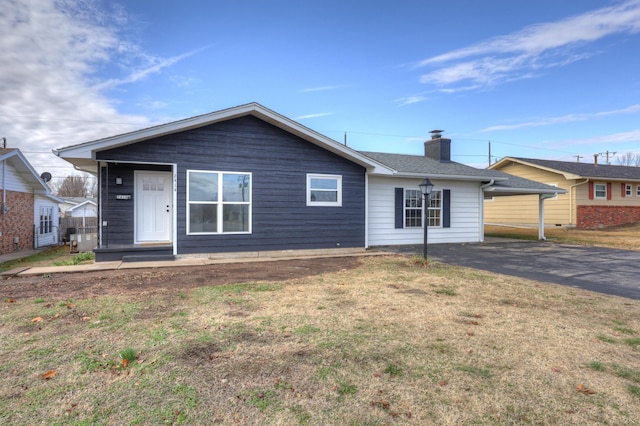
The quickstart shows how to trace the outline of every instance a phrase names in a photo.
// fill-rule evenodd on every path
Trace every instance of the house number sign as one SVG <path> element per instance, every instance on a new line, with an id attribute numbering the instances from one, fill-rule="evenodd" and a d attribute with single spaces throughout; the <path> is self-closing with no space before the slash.
<path id="1" fill-rule="evenodd" d="M 116 199 L 119 200 L 131 200 L 132 197 L 131 194 L 116 194 Z"/>

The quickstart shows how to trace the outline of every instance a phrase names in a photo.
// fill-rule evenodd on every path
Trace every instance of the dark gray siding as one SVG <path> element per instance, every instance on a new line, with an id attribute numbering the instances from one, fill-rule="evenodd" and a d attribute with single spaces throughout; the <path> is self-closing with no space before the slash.
<path id="1" fill-rule="evenodd" d="M 247 116 L 188 131 L 98 153 L 98 159 L 113 161 L 133 161 L 177 164 L 177 229 L 179 254 L 217 252 L 350 247 L 365 247 L 365 169 L 360 166 L 254 117 Z M 186 235 L 186 170 L 208 170 L 252 173 L 252 233 L 239 235 Z M 109 169 L 109 197 L 105 215 L 109 220 L 107 243 L 128 244 L 133 243 L 133 201 L 115 200 L 115 191 L 132 194 L 134 189 L 123 186 L 114 189 L 112 182 L 118 172 L 128 183 L 133 184 L 133 170 L 144 167 L 122 164 L 117 171 L 112 163 Z M 337 174 L 342 175 L 342 207 L 306 207 L 306 173 Z M 111 217 L 118 218 L 119 223 L 113 227 Z"/>
<path id="2" fill-rule="evenodd" d="M 102 213 L 102 221 L 107 222 L 107 226 L 103 228 L 103 238 L 102 245 L 129 245 L 134 243 L 134 170 L 144 170 L 171 171 L 171 166 L 151 165 L 142 164 L 134 166 L 129 164 L 116 164 L 110 163 L 108 167 L 101 169 L 103 193 L 102 206 L 100 206 Z M 126 195 L 128 194 L 132 195 L 131 200 L 117 200 L 116 195 Z M 115 177 L 121 177 L 123 185 L 115 185 Z"/>

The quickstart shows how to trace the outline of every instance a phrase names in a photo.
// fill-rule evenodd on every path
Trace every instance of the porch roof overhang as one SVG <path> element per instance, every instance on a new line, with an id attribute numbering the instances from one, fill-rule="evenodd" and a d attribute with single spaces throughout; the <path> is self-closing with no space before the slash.
<path id="1" fill-rule="evenodd" d="M 340 143 L 254 102 L 231 108 L 127 133 L 53 150 L 54 154 L 74 165 L 77 169 L 96 174 L 96 153 L 102 151 L 140 142 L 154 138 L 185 131 L 232 119 L 250 115 L 258 118 L 339 156 L 349 160 L 366 168 L 368 173 L 389 174 L 394 173 L 390 168 Z"/>

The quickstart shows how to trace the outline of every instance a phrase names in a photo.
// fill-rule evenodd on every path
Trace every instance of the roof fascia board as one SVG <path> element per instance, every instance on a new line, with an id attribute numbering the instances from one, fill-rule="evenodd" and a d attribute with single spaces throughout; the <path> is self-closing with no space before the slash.
<path id="1" fill-rule="evenodd" d="M 10 152 L 0 158 L 0 160 L 5 161 L 5 160 L 14 163 L 17 173 L 28 182 L 37 186 L 33 191 L 47 195 L 51 195 L 51 190 L 43 181 L 19 149 Z M 22 165 L 22 172 L 17 166 L 21 163 Z"/>
<path id="2" fill-rule="evenodd" d="M 304 126 L 257 103 L 251 103 L 219 111 L 144 129 L 128 133 L 55 150 L 52 152 L 62 158 L 90 159 L 95 161 L 95 152 L 127 145 L 162 136 L 192 129 L 247 115 L 253 115 L 273 125 L 327 150 L 352 161 L 366 168 L 370 172 L 374 171 L 383 174 L 392 174 L 394 170 L 365 156 L 356 151 Z"/>
<path id="3" fill-rule="evenodd" d="M 501 193 L 507 193 L 530 194 L 565 194 L 567 191 L 563 189 L 559 188 L 556 190 L 551 191 L 545 188 L 526 188 L 504 187 L 488 187 L 483 190 L 486 193 L 491 193 L 497 195 Z"/>
<path id="4" fill-rule="evenodd" d="M 426 175 L 431 179 L 450 180 L 461 181 L 484 182 L 488 182 L 492 180 L 497 181 L 504 181 L 508 180 L 508 177 L 475 176 L 471 175 L 455 175 L 443 174 L 421 173 L 395 173 L 393 177 L 404 178 L 417 178 L 424 179 Z"/>
<path id="5" fill-rule="evenodd" d="M 507 162 L 511 162 L 520 164 L 546 171 L 553 173 L 562 175 L 566 180 L 571 180 L 584 178 L 584 176 L 578 175 L 553 168 L 539 165 L 521 160 L 516 158 L 510 157 L 504 157 L 504 158 L 495 163 L 488 168 L 496 170 L 500 168 Z"/>

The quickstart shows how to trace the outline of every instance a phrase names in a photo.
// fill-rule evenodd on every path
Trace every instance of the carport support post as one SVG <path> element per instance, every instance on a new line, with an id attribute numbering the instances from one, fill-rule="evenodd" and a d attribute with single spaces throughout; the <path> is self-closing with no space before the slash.
<path id="1" fill-rule="evenodd" d="M 428 225 L 428 218 L 429 220 L 428 211 L 430 194 L 434 186 L 427 176 L 419 186 L 422 193 L 424 197 L 424 203 L 423 207 L 424 213 L 424 224 L 423 222 L 424 230 L 423 255 L 425 262 L 427 259 Z"/>
<path id="2" fill-rule="evenodd" d="M 544 226 L 545 222 L 544 217 L 544 200 L 557 197 L 558 193 L 548 193 L 546 194 L 540 194 L 539 197 L 539 240 L 546 240 L 544 233 Z"/>

